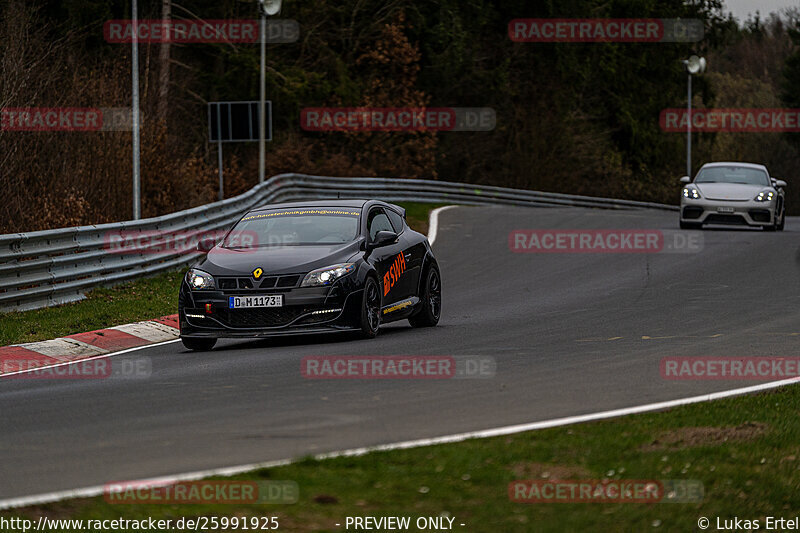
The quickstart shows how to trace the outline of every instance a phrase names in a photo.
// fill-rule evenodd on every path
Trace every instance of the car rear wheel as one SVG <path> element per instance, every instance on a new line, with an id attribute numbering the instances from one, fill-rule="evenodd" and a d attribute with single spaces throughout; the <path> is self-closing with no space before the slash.
<path id="1" fill-rule="evenodd" d="M 381 317 L 381 298 L 377 281 L 372 277 L 368 277 L 365 283 L 362 300 L 360 326 L 361 332 L 361 336 L 365 338 L 373 338 L 377 336 L 380 325 Z"/>
<path id="2" fill-rule="evenodd" d="M 217 342 L 217 338 L 180 338 L 185 348 L 194 351 L 210 351 L 214 347 Z"/>
<path id="3" fill-rule="evenodd" d="M 440 274 L 436 268 L 432 267 L 428 271 L 425 285 L 421 296 L 422 306 L 419 312 L 408 319 L 412 327 L 429 327 L 436 326 L 440 318 L 442 302 Z"/>

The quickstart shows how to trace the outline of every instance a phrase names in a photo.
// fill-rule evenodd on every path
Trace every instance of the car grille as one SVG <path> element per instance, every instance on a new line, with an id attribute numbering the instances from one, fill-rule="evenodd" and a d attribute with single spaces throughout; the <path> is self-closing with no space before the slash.
<path id="1" fill-rule="evenodd" d="M 256 283 L 260 289 L 287 288 L 295 288 L 300 281 L 301 275 L 287 275 L 285 276 L 273 276 L 265 277 L 260 283 L 248 277 L 232 278 L 221 277 L 216 279 L 219 290 L 253 289 Z"/>
<path id="2" fill-rule="evenodd" d="M 288 275 L 290 276 L 270 277 L 266 278 L 261 282 L 260 288 L 292 288 L 296 286 L 300 279 L 300 275 Z"/>
<path id="3" fill-rule="evenodd" d="M 717 214 L 713 214 L 708 216 L 705 220 L 705 224 L 718 224 L 735 225 L 739 225 L 746 224 L 745 219 L 740 215 L 731 215 Z"/>
<path id="4" fill-rule="evenodd" d="M 287 325 L 300 316 L 312 310 L 304 307 L 284 307 L 286 308 L 242 309 L 221 309 L 215 312 L 215 317 L 224 324 L 231 327 L 253 328 L 268 327 L 278 327 Z"/>

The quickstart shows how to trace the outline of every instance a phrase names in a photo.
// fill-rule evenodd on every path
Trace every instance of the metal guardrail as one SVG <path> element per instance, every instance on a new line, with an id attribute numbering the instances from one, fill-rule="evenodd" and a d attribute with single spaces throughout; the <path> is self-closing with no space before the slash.
<path id="1" fill-rule="evenodd" d="M 617 209 L 648 208 L 678 210 L 676 206 L 650 203 L 541 192 L 418 179 L 348 178 L 321 177 L 298 174 L 281 174 L 273 177 L 242 195 L 222 201 L 163 216 L 143 220 L 24 233 L 0 235 L 0 312 L 35 309 L 80 300 L 84 291 L 97 286 L 107 285 L 190 264 L 200 257 L 201 252 L 185 253 L 182 249 L 170 252 L 150 253 L 146 244 L 135 254 L 110 253 L 107 235 L 113 233 L 139 231 L 170 233 L 175 232 L 224 230 L 229 228 L 247 211 L 259 205 L 296 200 L 342 198 L 378 198 L 390 201 L 408 201 L 480 205 L 484 204 L 547 207 L 564 206 Z"/>

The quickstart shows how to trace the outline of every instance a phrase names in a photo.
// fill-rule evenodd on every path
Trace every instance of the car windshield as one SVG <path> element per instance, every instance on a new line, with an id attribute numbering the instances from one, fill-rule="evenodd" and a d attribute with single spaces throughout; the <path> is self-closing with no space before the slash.
<path id="1" fill-rule="evenodd" d="M 222 247 L 231 249 L 283 245 L 307 245 L 344 243 L 354 240 L 358 233 L 360 210 L 353 208 L 337 208 L 304 208 L 275 210 L 250 213 L 241 220 L 226 237 Z"/>
<path id="2" fill-rule="evenodd" d="M 768 176 L 763 170 L 753 168 L 737 166 L 715 166 L 701 169 L 695 180 L 695 183 L 725 183 L 769 186 L 770 182 Z"/>

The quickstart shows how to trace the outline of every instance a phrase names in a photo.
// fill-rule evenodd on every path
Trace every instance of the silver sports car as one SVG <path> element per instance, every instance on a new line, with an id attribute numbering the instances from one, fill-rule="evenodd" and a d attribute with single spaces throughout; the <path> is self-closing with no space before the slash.
<path id="1" fill-rule="evenodd" d="M 747 163 L 719 162 L 706 164 L 702 167 L 693 181 L 687 176 L 680 179 L 684 185 L 681 198 L 680 225 L 681 229 L 700 229 L 705 224 L 729 224 L 761 227 L 767 231 L 783 230 L 785 221 L 784 188 L 787 182 L 770 177 L 765 166 Z"/>

